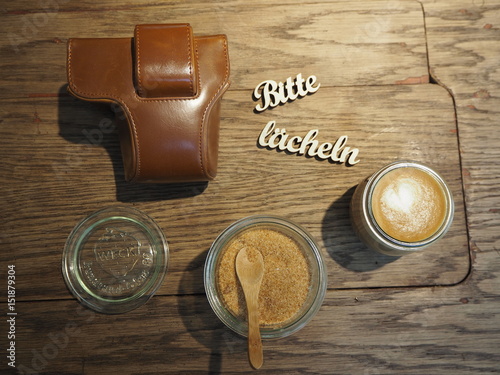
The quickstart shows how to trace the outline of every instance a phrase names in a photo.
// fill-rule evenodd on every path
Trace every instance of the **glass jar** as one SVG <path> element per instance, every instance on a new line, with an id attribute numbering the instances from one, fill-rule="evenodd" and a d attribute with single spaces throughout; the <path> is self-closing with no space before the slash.
<path id="1" fill-rule="evenodd" d="M 204 270 L 204 279 L 205 289 L 209 303 L 217 316 L 224 324 L 235 332 L 243 336 L 247 336 L 248 326 L 245 318 L 239 317 L 227 307 L 218 285 L 218 271 L 225 253 L 233 241 L 255 230 L 269 230 L 285 236 L 295 242 L 306 260 L 310 278 L 304 302 L 290 318 L 284 321 L 260 326 L 261 336 L 264 339 L 280 338 L 290 335 L 305 326 L 314 316 L 320 308 L 325 295 L 327 284 L 327 273 L 321 253 L 317 244 L 305 229 L 285 219 L 274 216 L 258 215 L 245 218 L 235 222 L 223 231 L 212 244 L 207 257 Z M 265 269 L 269 265 L 264 254 Z M 260 293 L 263 294 L 262 290 L 263 282 Z M 266 270 L 264 276 L 266 279 Z"/>
<path id="2" fill-rule="evenodd" d="M 135 209 L 127 207 L 112 207 L 95 212 L 77 224 L 68 237 L 63 254 L 62 269 L 66 284 L 75 297 L 86 306 L 101 313 L 122 313 L 137 308 L 148 300 L 162 284 L 167 271 L 169 252 L 167 242 L 163 233 L 157 224 L 147 215 Z"/>
<path id="3" fill-rule="evenodd" d="M 360 183 L 353 194 L 350 207 L 350 214 L 352 226 L 359 237 L 368 247 L 386 255 L 395 256 L 400 256 L 418 251 L 434 243 L 444 235 L 452 224 L 454 213 L 454 203 L 452 195 L 447 185 L 443 179 L 437 172 L 422 164 L 410 161 L 399 161 L 387 165 Z"/>

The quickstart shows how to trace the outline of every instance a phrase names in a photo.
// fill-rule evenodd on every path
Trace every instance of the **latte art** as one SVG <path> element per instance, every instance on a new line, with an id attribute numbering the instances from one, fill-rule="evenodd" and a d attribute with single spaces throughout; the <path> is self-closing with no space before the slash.
<path id="1" fill-rule="evenodd" d="M 392 256 L 400 256 L 417 252 L 431 245 L 444 236 L 452 224 L 454 213 L 454 203 L 452 194 L 447 184 L 437 172 L 426 166 L 417 162 L 407 161 L 402 161 L 388 164 L 361 182 L 357 187 L 352 198 L 350 208 L 350 215 L 353 228 L 359 237 L 367 246 L 380 253 Z"/>
<path id="2" fill-rule="evenodd" d="M 382 230 L 391 237 L 404 242 L 417 242 L 422 241 L 430 237 L 440 229 L 446 217 L 446 197 L 443 189 L 435 178 L 422 170 L 414 168 L 400 168 L 391 171 L 384 175 L 378 182 L 373 191 L 371 206 L 375 220 Z"/>

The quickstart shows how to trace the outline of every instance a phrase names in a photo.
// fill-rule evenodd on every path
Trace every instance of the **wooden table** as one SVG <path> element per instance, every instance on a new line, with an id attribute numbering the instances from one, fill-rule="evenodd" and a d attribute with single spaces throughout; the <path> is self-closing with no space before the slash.
<path id="1" fill-rule="evenodd" d="M 227 373 L 250 373 L 244 339 L 235 335 L 218 320 L 208 304 L 203 287 L 203 266 L 209 246 L 218 234 L 234 221 L 253 214 L 269 213 L 289 218 L 308 229 L 321 246 L 329 277 L 326 298 L 318 314 L 305 328 L 288 338 L 264 342 L 264 373 L 383 374 L 478 373 L 500 371 L 500 163 L 500 137 L 496 131 L 500 105 L 500 1 L 315 1 L 308 3 L 265 1 L 175 1 L 164 4 L 148 0 L 103 2 L 57 0 L 37 3 L 23 0 L 1 5 L 0 48 L 0 135 L 2 215 L 0 225 L 1 325 L 2 373 L 14 373 L 5 354 L 14 341 L 16 366 L 20 373 L 72 374 Z M 66 94 L 65 57 L 68 37 L 131 37 L 135 23 L 190 22 L 196 35 L 224 33 L 228 35 L 232 85 L 222 101 L 219 175 L 209 184 L 139 185 L 124 183 L 117 133 L 99 131 L 99 122 L 114 117 L 108 108 L 76 100 Z M 61 271 L 61 258 L 66 238 L 78 220 L 99 209 L 119 205 L 136 207 L 154 218 L 166 234 L 170 249 L 169 273 L 156 295 L 144 306 L 123 315 L 103 315 L 82 307 L 66 288 Z M 348 209 L 353 189 L 361 180 L 390 161 L 414 159 L 438 169 L 452 188 L 456 207 L 454 224 L 445 238 L 422 253 L 398 258 L 376 255 L 361 244 L 350 227 Z M 319 142 L 332 142 L 347 134 L 349 147 L 359 149 L 359 163 L 353 166 L 257 147 L 257 137 L 269 120 L 286 129 L 289 134 L 302 136 L 310 129 L 319 129 Z M 264 79 L 283 81 L 298 74 L 316 76 L 322 87 L 314 94 L 262 113 L 254 113 L 253 88 Z M 8 267 L 15 266 L 15 305 L 8 305 Z M 10 322 L 9 306 L 16 308 L 15 323 Z"/>

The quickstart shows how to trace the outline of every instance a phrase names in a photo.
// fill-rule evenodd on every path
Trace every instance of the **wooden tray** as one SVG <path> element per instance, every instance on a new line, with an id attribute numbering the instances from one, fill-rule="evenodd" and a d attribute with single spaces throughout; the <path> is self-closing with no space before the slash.
<path id="1" fill-rule="evenodd" d="M 314 94 L 260 114 L 253 112 L 252 90 L 231 91 L 224 98 L 221 125 L 219 176 L 210 184 L 135 185 L 124 182 L 117 134 L 100 132 L 97 124 L 111 120 L 113 114 L 109 109 L 62 96 L 57 107 L 54 99 L 39 99 L 35 101 L 40 120 L 36 134 L 23 134 L 18 127 L 15 135 L 4 132 L 5 151 L 15 154 L 17 149 L 30 150 L 30 154 L 17 156 L 3 176 L 8 185 L 3 185 L 4 199 L 11 203 L 4 208 L 4 214 L 12 219 L 5 225 L 3 242 L 13 251 L 1 254 L 5 261 L 14 255 L 20 283 L 37 279 L 18 290 L 29 299 L 69 297 L 60 273 L 60 259 L 65 240 L 74 225 L 84 216 L 100 208 L 118 204 L 133 205 L 155 218 L 166 233 L 171 251 L 169 272 L 159 294 L 203 293 L 202 270 L 206 254 L 214 238 L 233 221 L 250 215 L 267 213 L 285 217 L 305 226 L 320 243 L 329 273 L 329 289 L 446 285 L 458 283 L 468 274 L 469 254 L 463 202 L 461 174 L 453 102 L 447 91 L 436 85 L 352 87 L 344 88 L 329 87 L 325 85 Z M 442 174 L 451 187 L 456 202 L 456 212 L 453 226 L 445 238 L 422 253 L 397 258 L 378 255 L 365 248 L 352 232 L 348 215 L 349 200 L 357 183 L 386 163 L 404 159 L 416 160 L 430 165 Z M 320 142 L 333 142 L 342 135 L 348 135 L 348 146 L 358 148 L 360 163 L 351 166 L 259 147 L 256 142 L 265 124 L 272 119 L 289 134 L 303 136 L 311 129 L 318 129 Z M 8 119 L 13 125 L 33 120 L 20 117 Z M 23 102 L 15 101 L 19 113 L 29 113 Z"/>
<path id="2" fill-rule="evenodd" d="M 8 33 L 20 33 L 19 25 L 25 15 L 7 11 L 2 30 L 2 65 L 4 87 L 0 116 L 2 220 L 0 234 L 2 264 L 16 263 L 19 300 L 71 299 L 61 275 L 61 255 L 67 235 L 78 221 L 95 210 L 118 204 L 133 205 L 155 218 L 166 233 L 171 249 L 169 272 L 159 294 L 203 293 L 202 271 L 207 251 L 218 234 L 232 222 L 249 215 L 267 213 L 283 216 L 305 226 L 320 243 L 328 269 L 330 289 L 398 287 L 448 285 L 459 283 L 468 274 L 470 266 L 454 103 L 446 90 L 429 82 L 422 9 L 417 2 L 373 2 L 298 5 L 280 4 L 216 7 L 202 3 L 196 5 L 196 12 L 181 5 L 163 6 L 148 5 L 140 13 L 135 9 L 103 10 L 89 31 L 87 15 L 93 15 L 84 1 L 80 10 L 69 9 L 51 17 L 50 37 L 40 31 L 26 38 L 14 55 Z M 196 34 L 227 33 L 229 41 L 233 83 L 222 104 L 219 176 L 211 184 L 133 185 L 124 182 L 117 134 L 113 128 L 113 113 L 107 108 L 67 97 L 65 87 L 65 42 L 68 37 L 119 37 L 132 35 L 133 25 L 119 20 L 124 19 L 142 23 L 191 21 Z M 409 158 L 428 164 L 443 174 L 453 191 L 456 205 L 455 221 L 447 237 L 423 253 L 396 259 L 374 254 L 362 245 L 351 230 L 348 215 L 349 199 L 357 183 L 388 162 Z M 347 146 L 359 148 L 359 164 L 348 166 L 258 147 L 257 140 L 264 125 L 272 119 L 290 134 L 303 136 L 309 129 L 318 129 L 320 142 L 333 142 L 343 134 L 349 137 Z M 321 85 L 319 92 L 260 114 L 253 113 L 252 89 L 266 78 L 281 81 L 297 74 L 316 75 Z"/>

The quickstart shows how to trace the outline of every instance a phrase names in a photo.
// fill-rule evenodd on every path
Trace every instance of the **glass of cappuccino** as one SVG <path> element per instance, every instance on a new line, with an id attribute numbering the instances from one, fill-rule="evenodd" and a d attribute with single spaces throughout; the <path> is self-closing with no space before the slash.
<path id="1" fill-rule="evenodd" d="M 444 235 L 452 223 L 454 212 L 454 203 L 452 195 L 443 178 L 436 172 L 430 168 L 417 162 L 405 161 L 390 163 L 360 183 L 353 194 L 350 209 L 351 221 L 354 229 L 362 241 L 369 247 L 383 254 L 394 256 L 399 256 L 418 251 L 432 244 Z"/>

